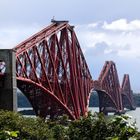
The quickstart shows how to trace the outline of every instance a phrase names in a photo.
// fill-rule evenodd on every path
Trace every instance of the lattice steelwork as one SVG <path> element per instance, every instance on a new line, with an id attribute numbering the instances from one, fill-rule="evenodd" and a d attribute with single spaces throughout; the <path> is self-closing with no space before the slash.
<path id="1" fill-rule="evenodd" d="M 54 118 L 58 116 L 63 114 L 67 114 L 72 119 L 76 119 L 87 114 L 88 102 L 91 86 L 91 81 L 92 77 L 91 76 L 83 54 L 80 47 L 78 40 L 74 31 L 73 26 L 70 26 L 67 21 L 52 21 L 52 24 L 38 33 L 34 35 L 22 43 L 15 47 L 16 55 L 16 65 L 17 83 L 18 87 L 26 96 L 29 100 L 33 107 L 37 115 L 45 118 L 46 117 Z"/>
<path id="2" fill-rule="evenodd" d="M 130 81 L 129 76 L 128 74 L 125 74 L 123 78 L 123 80 L 121 88 L 122 98 L 123 106 L 129 109 L 133 109 L 132 110 L 136 108 L 135 104 L 134 106 L 133 92 L 131 89 Z"/>
<path id="3" fill-rule="evenodd" d="M 103 91 L 99 93 L 100 108 L 107 107 L 111 107 L 115 108 L 116 111 L 114 112 L 119 112 L 123 111 L 122 100 L 121 98 L 120 87 L 118 76 L 116 68 L 115 63 L 111 61 L 106 61 L 104 66 L 102 70 L 98 79 L 98 83 L 100 83 L 100 91 Z M 104 92 L 104 94 L 100 94 L 102 93 Z M 103 109 L 99 110 L 102 111 L 102 110 Z"/>

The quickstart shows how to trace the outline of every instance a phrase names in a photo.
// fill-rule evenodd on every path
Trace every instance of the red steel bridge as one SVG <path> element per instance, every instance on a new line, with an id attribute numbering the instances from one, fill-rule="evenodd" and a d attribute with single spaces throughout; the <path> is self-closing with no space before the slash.
<path id="1" fill-rule="evenodd" d="M 16 69 L 16 76 L 17 86 L 24 94 L 28 99 L 37 115 L 44 118 L 47 117 L 54 118 L 63 114 L 67 114 L 71 119 L 77 119 L 81 116 L 87 115 L 90 96 L 92 91 L 96 91 L 99 96 L 99 104 L 100 112 L 104 112 L 106 114 L 109 112 L 121 113 L 124 111 L 124 107 L 131 109 L 135 109 L 132 92 L 130 84 L 129 75 L 124 75 L 123 84 L 120 86 L 119 80 L 115 63 L 111 61 L 107 61 L 104 66 L 98 79 L 99 80 L 93 80 L 89 70 L 78 40 L 74 31 L 74 27 L 68 24 L 68 21 L 54 21 L 53 19 L 52 24 L 23 42 L 15 47 L 14 50 L 16 57 L 15 61 Z M 2 88 L 2 82 L 4 78 L 5 72 L 3 70 L 6 64 L 1 60 L 0 63 L 0 82 Z"/>

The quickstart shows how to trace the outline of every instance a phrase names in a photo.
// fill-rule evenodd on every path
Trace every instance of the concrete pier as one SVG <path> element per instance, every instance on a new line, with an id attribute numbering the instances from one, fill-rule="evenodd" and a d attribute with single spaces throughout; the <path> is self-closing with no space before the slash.
<path id="1" fill-rule="evenodd" d="M 6 68 L 4 78 L 4 82 L 3 87 L 0 88 L 0 109 L 8 110 L 13 111 L 17 111 L 17 96 L 16 92 L 17 88 L 16 79 L 16 65 L 15 52 L 13 50 L 9 49 L 0 49 L 0 60 L 4 61 L 6 65 Z"/>

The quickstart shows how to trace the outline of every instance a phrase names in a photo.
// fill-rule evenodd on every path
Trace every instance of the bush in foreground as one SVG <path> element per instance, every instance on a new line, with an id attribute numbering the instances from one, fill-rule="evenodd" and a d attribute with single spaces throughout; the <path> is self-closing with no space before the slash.
<path id="1" fill-rule="evenodd" d="M 0 111 L 0 132 L 6 131 L 7 132 L 13 132 L 11 131 L 17 132 L 17 131 L 19 132 L 17 136 L 17 138 L 21 140 L 25 139 L 30 140 L 42 140 L 51 139 L 53 138 L 53 134 L 51 129 L 48 128 L 47 122 L 43 122 L 45 121 L 39 118 L 29 118 L 23 117 L 23 116 L 19 114 L 14 112 L 4 111 Z"/>
<path id="2" fill-rule="evenodd" d="M 54 121 L 48 120 L 45 121 L 39 118 L 28 118 L 24 117 L 21 115 L 13 112 L 5 111 L 0 111 L 0 140 L 140 140 L 140 134 L 135 126 L 135 124 L 130 124 L 128 120 L 129 117 L 125 115 L 121 116 L 117 116 L 110 118 L 106 118 L 103 114 L 99 114 L 95 113 L 93 116 L 90 112 L 88 116 L 89 117 L 82 117 L 78 120 L 72 121 L 68 120 L 68 117 L 66 116 L 61 117 Z"/>
<path id="3" fill-rule="evenodd" d="M 135 124 L 130 124 L 128 120 L 129 117 L 125 115 L 121 116 L 114 116 L 113 118 L 107 119 L 102 115 L 104 114 L 93 114 L 95 115 L 88 114 L 90 115 L 86 118 L 81 118 L 81 120 L 72 121 L 68 129 L 68 135 L 70 139 L 71 140 L 109 140 L 136 140 L 140 139 L 140 135 L 135 126 Z"/>

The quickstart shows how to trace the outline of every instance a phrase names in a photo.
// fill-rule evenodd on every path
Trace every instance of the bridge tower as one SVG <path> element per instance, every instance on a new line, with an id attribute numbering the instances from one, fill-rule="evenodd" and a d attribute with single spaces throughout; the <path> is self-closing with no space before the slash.
<path id="1" fill-rule="evenodd" d="M 98 92 L 99 98 L 99 106 L 100 112 L 107 114 L 111 112 L 115 112 L 113 113 L 119 114 L 124 112 L 122 102 L 122 97 L 120 91 L 120 85 L 119 80 L 115 63 L 112 61 L 106 61 L 104 66 L 102 70 L 98 79 L 99 80 L 94 81 L 93 85 L 93 89 Z"/>
<path id="2" fill-rule="evenodd" d="M 15 67 L 16 69 L 15 63 L 16 59 L 15 61 L 15 52 L 13 50 L 9 49 L 0 49 L 0 61 L 5 63 L 5 68 L 6 66 L 5 72 L 3 74 L 4 80 L 3 78 L 3 83 L 0 88 L 0 109 L 15 111 L 17 110 L 17 103 L 16 86 L 16 71 Z"/>
<path id="3" fill-rule="evenodd" d="M 121 88 L 121 92 L 122 98 L 123 107 L 131 110 L 135 110 L 136 108 L 135 103 L 133 97 L 133 92 L 131 88 L 130 79 L 128 74 L 125 74 L 123 80 Z"/>
<path id="4" fill-rule="evenodd" d="M 89 97 L 90 97 L 91 84 L 92 78 L 82 51 L 76 35 L 74 29 L 74 27 L 68 24 L 68 21 L 56 21 L 52 20 L 52 24 L 42 30 L 21 43 L 14 48 L 16 55 L 16 70 L 17 86 L 27 98 L 31 104 L 37 116 L 45 118 L 55 118 L 64 114 L 66 114 L 72 119 L 77 119 L 81 116 L 86 116 L 87 114 Z"/>

